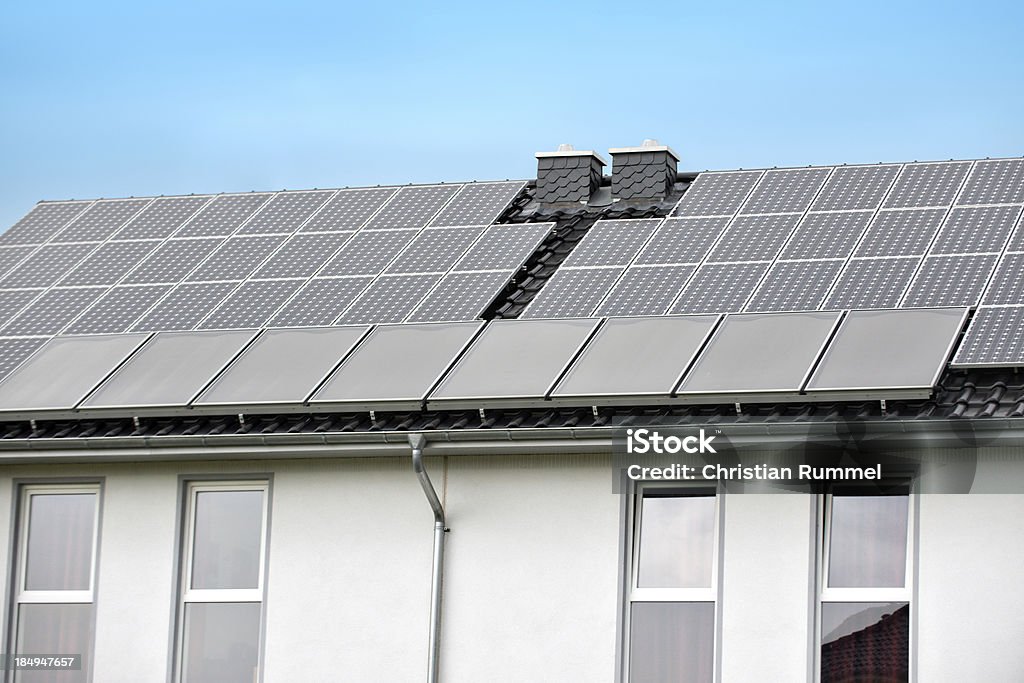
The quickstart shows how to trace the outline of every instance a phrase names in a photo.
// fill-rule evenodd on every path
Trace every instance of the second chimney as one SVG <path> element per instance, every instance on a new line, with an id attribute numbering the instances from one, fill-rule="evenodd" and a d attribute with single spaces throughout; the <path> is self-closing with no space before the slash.
<path id="1" fill-rule="evenodd" d="M 593 151 L 576 151 L 572 145 L 563 144 L 554 152 L 539 152 L 535 155 L 538 162 L 536 199 L 543 204 L 570 202 L 587 202 L 600 185 L 606 161 Z"/>
<path id="2" fill-rule="evenodd" d="M 612 198 L 624 200 L 639 199 L 664 199 L 671 190 L 676 179 L 676 174 L 679 157 L 669 146 L 659 145 L 657 141 L 648 139 L 639 147 L 609 149 L 613 159 L 612 182 Z"/>

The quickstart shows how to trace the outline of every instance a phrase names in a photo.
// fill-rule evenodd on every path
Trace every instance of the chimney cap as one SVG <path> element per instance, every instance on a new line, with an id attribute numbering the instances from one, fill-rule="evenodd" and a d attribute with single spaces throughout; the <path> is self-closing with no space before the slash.
<path id="1" fill-rule="evenodd" d="M 597 159 L 600 164 L 604 166 L 608 165 L 607 160 L 593 150 L 575 150 L 574 145 L 564 143 L 559 145 L 557 151 L 549 152 L 539 152 L 535 153 L 535 158 L 568 157 L 578 157 L 589 156 Z"/>
<path id="2" fill-rule="evenodd" d="M 626 153 L 635 153 L 664 151 L 673 157 L 677 162 L 681 161 L 680 156 L 670 147 L 666 145 L 660 145 L 656 139 L 645 139 L 640 146 L 608 149 L 611 155 Z"/>

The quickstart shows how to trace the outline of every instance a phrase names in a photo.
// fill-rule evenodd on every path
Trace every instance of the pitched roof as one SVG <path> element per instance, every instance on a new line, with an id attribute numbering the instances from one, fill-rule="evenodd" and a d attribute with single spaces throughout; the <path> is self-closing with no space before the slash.
<path id="1" fill-rule="evenodd" d="M 1016 264 L 1024 247 L 1024 159 L 677 174 L 664 192 L 657 188 L 664 169 L 632 171 L 644 186 L 628 197 L 615 197 L 608 177 L 582 202 L 542 202 L 533 181 L 43 203 L 0 237 L 0 373 L 0 404 L 8 418 L 5 439 L 78 435 L 403 430 L 602 426 L 651 413 L 702 420 L 942 419 L 1022 416 L 1021 391 L 1009 369 L 1024 364 L 1024 276 Z M 230 409 L 196 411 L 194 400 L 229 361 L 237 364 L 256 345 L 250 332 L 213 365 L 186 400 L 153 408 L 130 400 L 97 414 L 80 404 L 98 385 L 152 345 L 172 331 L 363 324 L 356 343 L 325 363 L 328 372 L 373 335 L 373 324 L 483 320 L 493 324 L 451 353 L 435 379 L 457 373 L 459 364 L 500 321 L 546 318 L 550 309 L 571 317 L 716 314 L 710 329 L 657 394 L 559 399 L 551 390 L 616 325 L 594 322 L 535 396 L 481 395 L 456 404 L 432 403 L 437 381 L 413 405 L 319 406 L 307 402 L 326 374 L 286 406 L 231 405 Z M 847 343 L 847 372 L 872 366 L 901 374 L 884 360 L 900 343 L 869 347 L 878 327 L 854 335 L 854 322 L 873 316 L 858 310 L 903 311 L 891 334 L 921 332 L 911 312 L 921 307 L 965 312 L 956 325 L 904 344 L 912 356 L 935 356 L 918 371 L 928 382 L 863 386 L 848 377 L 840 392 L 814 392 L 814 379 Z M 720 374 L 732 364 L 724 335 L 742 322 L 795 311 L 776 341 L 793 357 L 799 322 L 835 309 L 785 387 L 750 391 Z M 98 333 L 141 336 L 57 411 L 9 398 L 19 377 L 62 340 Z M 476 373 L 530 373 L 536 361 L 498 354 Z M 688 381 L 717 351 L 725 365 L 710 374 L 711 390 L 688 394 Z M 555 348 L 538 347 L 537 354 L 559 353 Z M 252 417 L 236 425 L 239 411 Z"/>

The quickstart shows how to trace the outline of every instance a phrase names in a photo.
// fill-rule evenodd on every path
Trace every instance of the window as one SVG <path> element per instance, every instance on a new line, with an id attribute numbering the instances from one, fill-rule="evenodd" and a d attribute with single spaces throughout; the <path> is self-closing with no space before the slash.
<path id="1" fill-rule="evenodd" d="M 254 683 L 259 680 L 260 642 L 267 530 L 267 484 L 263 482 L 203 483 L 191 483 L 187 488 L 187 521 L 183 556 L 181 603 L 179 609 L 178 679 L 184 683 Z"/>
<path id="2" fill-rule="evenodd" d="M 704 683 L 714 681 L 719 551 L 720 500 L 710 488 L 673 489 L 642 487 L 635 498 L 633 533 L 625 633 L 628 638 L 626 665 L 629 682 L 676 681 L 683 683 Z"/>
<path id="3" fill-rule="evenodd" d="M 20 670 L 7 679 L 26 683 L 41 681 L 56 683 L 76 683 L 90 680 L 94 627 L 95 587 L 99 485 L 31 485 L 22 487 L 18 520 L 14 608 L 12 614 L 12 653 L 40 655 L 81 655 L 80 670 L 42 671 Z"/>
<path id="4" fill-rule="evenodd" d="M 819 625 L 820 649 L 819 667 L 821 683 L 856 680 L 895 683 L 909 681 L 912 554 L 909 550 L 912 511 L 909 494 L 883 495 L 858 495 L 854 490 L 845 494 L 838 492 L 826 497 Z"/>

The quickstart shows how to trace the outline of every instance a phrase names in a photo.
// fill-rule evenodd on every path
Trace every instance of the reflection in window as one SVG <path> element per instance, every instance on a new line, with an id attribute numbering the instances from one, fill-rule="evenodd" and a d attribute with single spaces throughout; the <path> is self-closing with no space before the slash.
<path id="1" fill-rule="evenodd" d="M 909 603 L 829 603 L 822 605 L 821 683 L 840 683 L 850 681 L 900 682 L 909 680 Z"/>
<path id="2" fill-rule="evenodd" d="M 843 683 L 865 681 L 876 683 L 901 683 L 909 681 L 911 596 L 909 538 L 911 509 L 909 495 L 837 495 L 828 497 L 826 508 L 824 575 L 820 612 L 820 682 L 825 683 Z"/>
<path id="3" fill-rule="evenodd" d="M 714 680 L 715 642 L 718 503 L 714 491 L 693 489 L 672 489 L 646 488 L 638 495 L 633 534 L 633 560 L 631 573 L 628 638 L 628 676 L 631 683 L 670 681 L 686 683 L 709 683 Z"/>

